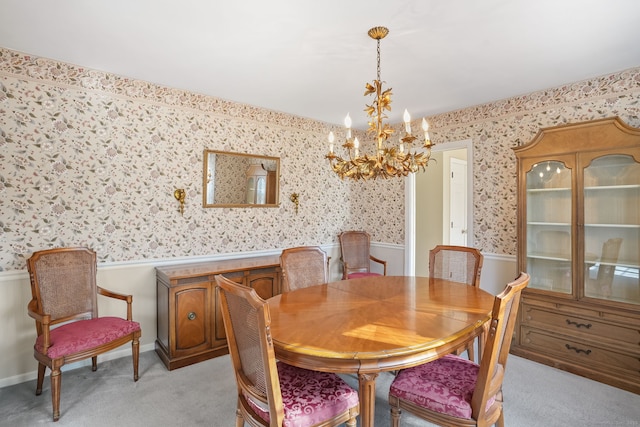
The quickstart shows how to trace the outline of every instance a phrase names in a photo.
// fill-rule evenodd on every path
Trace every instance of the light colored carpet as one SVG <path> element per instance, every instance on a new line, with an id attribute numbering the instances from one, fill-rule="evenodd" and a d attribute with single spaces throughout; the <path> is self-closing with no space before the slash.
<path id="1" fill-rule="evenodd" d="M 51 399 L 48 376 L 45 380 L 42 396 L 35 396 L 35 380 L 0 389 L 0 426 L 29 427 L 38 425 L 67 426 L 132 426 L 202 426 L 234 426 L 235 408 L 235 384 L 229 357 L 225 356 L 168 372 L 155 353 L 151 352 L 141 353 L 139 382 L 133 383 L 131 361 L 129 357 L 100 363 L 96 373 L 87 366 L 64 372 L 62 378 L 61 417 L 58 423 L 51 422 Z M 623 427 L 640 426 L 640 396 L 511 355 L 508 364 L 504 387 L 506 425 L 514 427 L 617 426 Z M 378 376 L 375 426 L 386 426 L 390 425 L 387 401 L 388 388 L 392 378 L 390 372 Z M 402 425 L 406 427 L 431 425 L 406 413 L 402 416 Z M 345 380 L 357 388 L 356 376 L 344 376 Z"/>

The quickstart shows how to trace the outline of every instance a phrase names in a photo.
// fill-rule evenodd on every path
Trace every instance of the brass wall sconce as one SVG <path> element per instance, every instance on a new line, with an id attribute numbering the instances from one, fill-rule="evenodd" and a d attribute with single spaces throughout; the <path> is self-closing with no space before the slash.
<path id="1" fill-rule="evenodd" d="M 186 193 L 184 189 L 176 189 L 174 192 L 174 196 L 176 200 L 180 203 L 179 211 L 181 215 L 183 215 L 184 209 L 184 205 L 185 201 Z"/>
<path id="2" fill-rule="evenodd" d="M 290 200 L 294 203 L 295 207 L 295 211 L 296 215 L 298 213 L 299 203 L 299 194 L 297 193 L 292 193 L 290 196 Z"/>

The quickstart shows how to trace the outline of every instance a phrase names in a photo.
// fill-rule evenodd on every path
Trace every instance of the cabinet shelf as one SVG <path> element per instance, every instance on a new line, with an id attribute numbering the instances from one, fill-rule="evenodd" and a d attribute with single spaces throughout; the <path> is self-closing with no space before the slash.
<path id="1" fill-rule="evenodd" d="M 539 193 L 558 192 L 562 192 L 571 193 L 571 188 L 557 187 L 559 188 L 532 188 L 526 189 L 527 193 Z"/>
<path id="2" fill-rule="evenodd" d="M 610 228 L 632 229 L 640 229 L 640 224 L 622 224 L 604 223 L 598 224 L 600 223 L 590 223 L 588 224 L 584 224 L 585 227 Z"/>
<path id="3" fill-rule="evenodd" d="M 610 185 L 596 186 L 592 186 L 584 187 L 585 192 L 588 191 L 592 191 L 615 190 L 636 190 L 640 189 L 640 184 L 630 184 L 626 185 Z"/>
<path id="4" fill-rule="evenodd" d="M 554 254 L 534 253 L 527 253 L 527 259 L 537 259 L 553 261 L 567 262 L 568 263 L 572 261 L 568 254 Z"/>
<path id="5" fill-rule="evenodd" d="M 640 262 L 633 260 L 619 260 L 615 262 L 605 261 L 601 261 L 598 259 L 594 259 L 590 260 L 585 260 L 584 264 L 587 266 L 592 266 L 596 264 L 619 267 L 624 268 L 640 268 Z"/>
<path id="6" fill-rule="evenodd" d="M 567 228 L 571 226 L 571 224 L 570 223 L 558 222 L 547 222 L 537 221 L 533 221 L 531 222 L 527 222 L 527 225 L 544 226 L 563 227 Z"/>

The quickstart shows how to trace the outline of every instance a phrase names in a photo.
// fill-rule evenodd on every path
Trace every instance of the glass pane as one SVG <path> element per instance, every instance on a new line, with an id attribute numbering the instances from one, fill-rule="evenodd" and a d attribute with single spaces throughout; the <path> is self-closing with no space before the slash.
<path id="1" fill-rule="evenodd" d="M 635 162 L 631 156 L 617 155 L 609 155 L 593 160 L 584 172 L 585 233 L 585 296 L 594 298 L 605 299 L 640 305 L 640 164 Z"/>
<path id="2" fill-rule="evenodd" d="M 565 167 L 564 163 L 555 161 L 549 161 L 534 165 L 528 173 L 526 178 L 527 186 L 527 272 L 531 275 L 530 288 L 542 289 L 569 294 L 572 292 L 571 247 L 571 170 Z"/>

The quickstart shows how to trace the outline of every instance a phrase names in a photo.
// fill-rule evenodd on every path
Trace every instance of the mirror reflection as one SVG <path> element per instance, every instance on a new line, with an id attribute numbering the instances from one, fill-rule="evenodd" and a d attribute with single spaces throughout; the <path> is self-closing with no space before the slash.
<path id="1" fill-rule="evenodd" d="M 204 150 L 203 181 L 203 207 L 274 207 L 278 206 L 279 182 L 279 158 L 273 157 L 209 150 Z"/>

